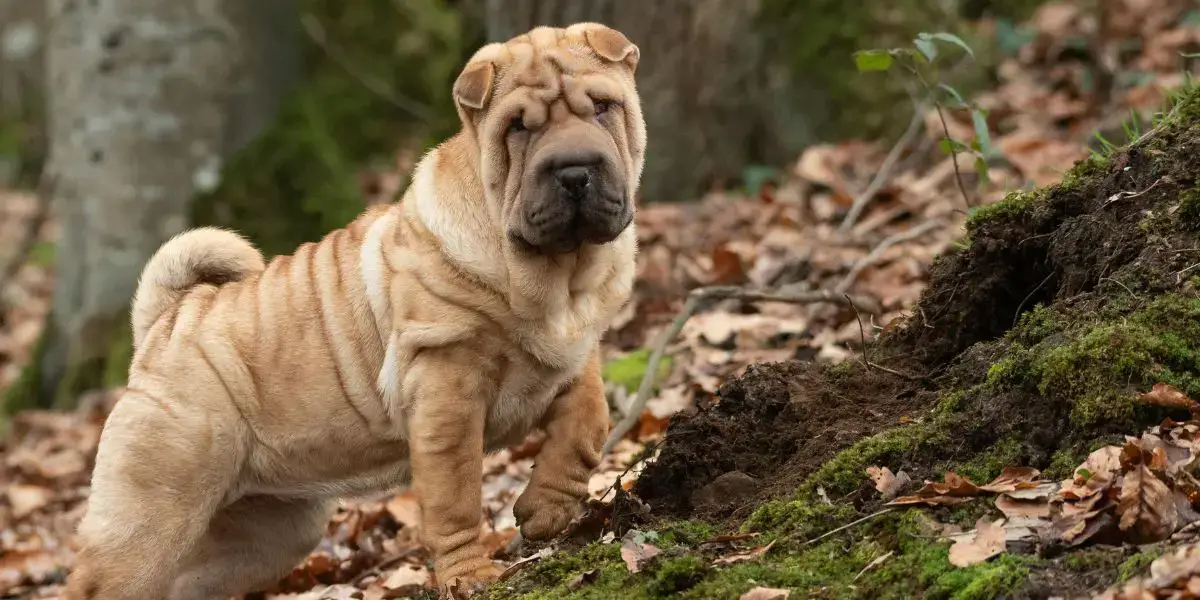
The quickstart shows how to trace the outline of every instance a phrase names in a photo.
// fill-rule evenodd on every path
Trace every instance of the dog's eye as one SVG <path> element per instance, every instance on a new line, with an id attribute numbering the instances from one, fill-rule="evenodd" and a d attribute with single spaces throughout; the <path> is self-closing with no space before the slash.
<path id="1" fill-rule="evenodd" d="M 518 117 L 513 118 L 510 122 L 509 127 L 509 131 L 512 133 L 516 133 L 523 132 L 527 130 L 525 126 L 523 121 L 523 117 Z"/>
<path id="2" fill-rule="evenodd" d="M 608 112 L 612 108 L 612 103 L 608 101 L 598 100 L 594 102 L 594 106 L 595 114 L 598 116 L 602 115 Z"/>

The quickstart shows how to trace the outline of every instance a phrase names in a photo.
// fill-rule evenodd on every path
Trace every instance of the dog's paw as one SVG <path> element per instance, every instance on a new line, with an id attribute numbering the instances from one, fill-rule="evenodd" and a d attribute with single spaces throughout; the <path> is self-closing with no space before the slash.
<path id="1" fill-rule="evenodd" d="M 565 496 L 561 493 L 549 491 L 539 488 L 528 488 L 518 499 L 514 506 L 514 515 L 523 537 L 535 541 L 549 540 L 565 530 L 577 513 L 580 504 L 579 500 Z"/>
<path id="2" fill-rule="evenodd" d="M 465 574 L 453 575 L 440 585 L 440 598 L 459 600 L 471 597 L 484 589 L 499 578 L 503 571 L 493 564 L 489 564 Z"/>

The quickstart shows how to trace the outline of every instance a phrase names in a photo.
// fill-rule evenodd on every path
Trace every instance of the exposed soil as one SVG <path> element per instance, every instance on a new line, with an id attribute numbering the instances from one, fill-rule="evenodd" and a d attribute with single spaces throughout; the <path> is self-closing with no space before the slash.
<path id="1" fill-rule="evenodd" d="M 694 507 L 700 515 L 708 517 L 746 516 L 744 508 L 760 505 L 763 499 L 786 492 L 787 484 L 813 471 L 834 453 L 859 439 L 885 429 L 922 404 L 912 384 L 896 376 L 877 371 L 838 376 L 824 365 L 796 361 L 752 366 L 743 377 L 730 380 L 719 391 L 721 402 L 671 427 L 658 459 L 638 480 L 635 493 L 652 504 L 657 514 L 676 517 L 692 516 Z M 760 482 L 751 498 L 737 497 L 736 504 L 722 503 L 719 496 L 696 508 L 693 497 L 718 477 L 729 472 L 742 472 Z"/>
<path id="2" fill-rule="evenodd" d="M 748 507 L 793 494 L 799 483 L 849 444 L 910 419 L 927 418 L 949 394 L 961 395 L 953 410 L 956 427 L 947 440 L 887 456 L 918 479 L 988 453 L 1001 440 L 1015 440 L 1004 459 L 1046 469 L 1057 452 L 1133 431 L 1129 427 L 1156 422 L 1165 412 L 1135 407 L 1133 416 L 1102 414 L 1084 425 L 1079 423 L 1080 401 L 1065 390 L 1040 391 L 1031 380 L 1015 379 L 1011 385 L 983 385 L 991 367 L 1025 345 L 1071 340 L 1082 325 L 1098 318 L 1126 319 L 1167 292 L 1194 297 L 1196 287 L 1180 274 L 1200 259 L 1200 238 L 1179 205 L 1200 179 L 1200 126 L 1184 126 L 1159 132 L 1110 160 L 1081 163 L 1059 186 L 1016 197 L 988 209 L 968 222 L 969 247 L 945 255 L 934 264 L 931 280 L 912 316 L 902 325 L 885 332 L 870 351 L 876 361 L 912 376 L 912 380 L 870 369 L 861 363 L 832 367 L 800 362 L 758 365 L 720 389 L 720 401 L 672 424 L 658 459 L 641 475 L 633 492 L 650 505 L 653 515 L 674 518 L 745 518 Z M 1051 568 L 1039 570 L 1021 595 L 1041 597 L 1050 592 L 1106 584 L 1112 577 Z M 738 471 L 757 479 L 753 501 L 734 493 L 732 502 L 722 504 L 710 493 L 700 492 L 706 504 L 696 507 L 696 494 L 724 474 Z M 1102 380 L 1116 393 L 1147 389 L 1153 382 L 1146 372 L 1129 372 L 1126 380 Z M 1021 317 L 1040 304 L 1048 307 L 1056 325 L 1014 329 Z M 1177 371 L 1194 374 L 1198 365 L 1174 365 Z M 1095 368 L 1107 368 L 1101 355 Z"/>

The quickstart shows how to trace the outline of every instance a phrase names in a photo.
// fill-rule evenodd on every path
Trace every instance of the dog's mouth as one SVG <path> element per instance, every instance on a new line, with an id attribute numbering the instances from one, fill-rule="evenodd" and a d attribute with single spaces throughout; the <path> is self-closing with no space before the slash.
<path id="1" fill-rule="evenodd" d="M 516 246 L 527 252 L 538 254 L 564 254 L 576 251 L 584 244 L 601 245 L 615 240 L 633 221 L 633 210 L 619 177 L 615 176 L 613 169 L 600 156 L 586 156 L 569 161 L 549 161 L 539 169 L 534 185 L 527 189 L 517 221 L 510 230 L 509 236 Z"/>

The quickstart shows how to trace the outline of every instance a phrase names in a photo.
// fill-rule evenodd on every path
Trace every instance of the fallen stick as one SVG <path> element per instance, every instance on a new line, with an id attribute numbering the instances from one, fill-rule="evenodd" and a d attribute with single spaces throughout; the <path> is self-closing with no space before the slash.
<path id="1" fill-rule="evenodd" d="M 927 99 L 914 106 L 914 114 L 907 128 L 900 138 L 886 156 L 875 176 L 865 191 L 856 197 L 838 229 L 838 234 L 845 234 L 854 226 L 863 211 L 883 186 L 890 178 L 891 173 L 901 155 L 911 144 L 913 140 L 920 131 L 924 120 L 924 116 L 930 104 Z"/>
<path id="2" fill-rule="evenodd" d="M 844 294 L 853 284 L 863 269 L 879 260 L 883 253 L 892 246 L 898 243 L 914 239 L 943 224 L 939 219 L 927 221 L 908 230 L 891 236 L 883 240 L 866 256 L 856 262 L 848 273 L 834 289 L 833 294 Z"/>
<path id="3" fill-rule="evenodd" d="M 623 418 L 615 425 L 603 447 L 602 454 L 608 454 L 616 443 L 636 424 L 650 397 L 658 367 L 670 343 L 680 332 L 686 323 L 705 303 L 733 298 L 749 301 L 778 302 L 797 304 L 805 304 L 823 302 L 843 302 L 845 295 L 822 290 L 795 292 L 749 290 L 733 286 L 714 286 L 694 289 L 688 295 L 683 308 L 677 315 L 670 326 L 660 335 L 655 344 L 636 394 Z M 851 301 L 858 305 L 875 308 L 872 312 L 878 312 L 878 303 L 867 297 L 853 297 Z"/>
<path id="4" fill-rule="evenodd" d="M 889 508 L 881 510 L 829 531 L 821 535 L 804 542 L 803 545 L 807 546 L 860 524 L 893 511 L 893 509 Z"/>

